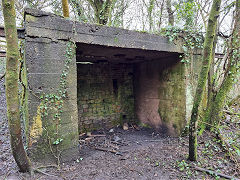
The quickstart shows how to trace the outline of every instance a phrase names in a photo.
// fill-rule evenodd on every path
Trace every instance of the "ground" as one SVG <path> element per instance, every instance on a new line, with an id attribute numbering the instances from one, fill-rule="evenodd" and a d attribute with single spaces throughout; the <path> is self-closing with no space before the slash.
<path id="1" fill-rule="evenodd" d="M 124 130 L 120 127 L 108 130 L 95 132 L 80 135 L 79 155 L 75 161 L 65 163 L 61 163 L 59 170 L 55 164 L 41 164 L 33 162 L 34 167 L 42 167 L 38 169 L 43 173 L 36 173 L 30 178 L 29 174 L 19 172 L 11 153 L 7 124 L 4 82 L 0 80 L 0 124 L 0 179 L 66 179 L 70 180 L 75 179 L 85 180 L 132 179 L 165 179 L 220 179 L 213 173 L 210 175 L 196 170 L 195 166 L 200 167 L 240 178 L 237 163 L 239 163 L 239 159 L 230 158 L 226 148 L 220 144 L 222 144 L 215 136 L 214 134 L 205 132 L 199 139 L 199 145 L 198 149 L 199 159 L 195 164 L 187 160 L 188 150 L 188 138 L 183 136 L 179 138 L 167 137 L 149 128 L 135 128 L 129 127 L 128 130 Z M 239 115 L 240 109 L 236 102 L 227 112 L 222 130 L 226 133 L 230 126 L 238 135 L 239 124 Z M 226 139 L 231 146 L 231 141 L 229 137 Z M 237 148 L 229 154 L 237 153 Z M 235 144 L 235 147 L 239 147 L 239 144 Z"/>

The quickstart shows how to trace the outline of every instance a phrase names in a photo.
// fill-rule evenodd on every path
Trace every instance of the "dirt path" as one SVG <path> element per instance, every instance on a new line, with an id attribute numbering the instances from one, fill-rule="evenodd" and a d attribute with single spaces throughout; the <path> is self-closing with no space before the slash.
<path id="1" fill-rule="evenodd" d="M 89 139 L 89 136 L 84 135 L 80 137 L 79 154 L 76 161 L 61 164 L 61 168 L 59 171 L 54 167 L 45 167 L 40 170 L 46 174 L 36 173 L 34 177 L 30 178 L 28 174 L 19 173 L 15 163 L 11 154 L 8 129 L 7 130 L 6 109 L 3 81 L 0 81 L 0 88 L 1 92 L 0 99 L 0 157 L 0 179 L 43 179 L 47 180 L 56 179 L 71 180 L 75 179 L 86 180 L 112 180 L 131 179 L 141 180 L 154 179 L 158 180 L 177 179 L 216 179 L 217 177 L 208 175 L 197 171 L 190 166 L 195 165 L 230 175 L 239 176 L 238 172 L 236 172 L 235 164 L 231 161 L 218 143 L 211 134 L 207 133 L 199 139 L 199 161 L 195 164 L 187 161 L 188 147 L 188 137 L 176 138 L 165 137 L 150 129 L 144 128 L 138 130 L 131 128 L 125 131 L 120 128 L 110 130 L 96 132 L 92 132 L 92 135 L 101 134 L 105 136 L 99 136 Z M 110 149 L 115 151 L 115 153 L 102 151 L 98 149 Z M 35 168 L 42 165 L 34 163 Z"/>

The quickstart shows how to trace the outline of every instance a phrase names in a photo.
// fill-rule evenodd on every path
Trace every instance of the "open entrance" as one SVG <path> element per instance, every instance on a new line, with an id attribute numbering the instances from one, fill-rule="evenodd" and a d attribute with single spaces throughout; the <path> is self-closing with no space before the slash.
<path id="1" fill-rule="evenodd" d="M 79 132 L 83 132 L 101 129 L 104 128 L 110 128 L 117 125 L 125 123 L 133 124 L 140 121 L 158 128 L 165 127 L 159 113 L 159 104 L 160 102 L 164 95 L 159 94 L 162 85 L 164 89 L 164 84 L 160 81 L 168 81 L 168 75 L 163 73 L 163 71 L 175 63 L 179 61 L 178 54 L 154 51 L 148 51 L 139 49 L 121 48 L 87 44 L 81 43 L 77 43 L 76 55 L 77 69 L 77 88 Z"/>
<path id="2" fill-rule="evenodd" d="M 186 119 L 186 86 L 185 65 L 180 62 L 179 55 L 183 51 L 177 45 L 168 42 L 167 38 L 151 34 L 92 24 L 86 24 L 68 20 L 49 13 L 28 9 L 25 12 L 25 55 L 27 75 L 27 89 L 25 98 L 26 106 L 25 120 L 27 125 L 26 130 L 29 135 L 29 152 L 39 159 L 51 153 L 48 145 L 56 143 L 57 152 L 61 152 L 61 156 L 67 159 L 72 158 L 79 141 L 79 132 L 90 131 L 114 126 L 118 124 L 141 122 L 164 131 L 177 137 L 185 125 Z M 72 50 L 76 46 L 76 53 Z M 71 41 L 76 42 L 73 46 Z"/>
<path id="3" fill-rule="evenodd" d="M 120 54 L 117 50 L 120 48 L 111 48 L 102 46 L 83 44 L 77 44 L 77 57 L 78 101 L 79 123 L 79 132 L 82 132 L 90 130 L 95 130 L 101 128 L 109 128 L 119 124 L 121 125 L 126 122 L 129 123 L 135 123 L 136 119 L 134 108 L 133 71 L 134 64 L 124 61 L 127 54 Z"/>

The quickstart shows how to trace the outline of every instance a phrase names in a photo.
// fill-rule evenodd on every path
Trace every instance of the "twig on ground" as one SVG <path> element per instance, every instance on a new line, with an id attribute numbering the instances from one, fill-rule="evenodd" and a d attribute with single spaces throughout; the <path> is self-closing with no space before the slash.
<path id="1" fill-rule="evenodd" d="M 232 176 L 227 175 L 220 173 L 219 173 L 215 171 L 210 170 L 203 168 L 195 166 L 192 167 L 199 171 L 209 173 L 207 174 L 214 175 L 212 174 L 228 179 L 239 180 L 239 179 Z"/>
<path id="2" fill-rule="evenodd" d="M 108 152 L 114 153 L 114 154 L 118 152 L 115 150 L 103 148 L 97 147 L 95 147 L 96 150 Z"/>
<path id="3" fill-rule="evenodd" d="M 224 110 L 222 111 L 230 115 L 239 115 L 239 113 L 237 113 L 231 112 L 227 110 Z"/>
<path id="4" fill-rule="evenodd" d="M 0 80 L 4 78 L 5 76 L 5 71 L 4 74 L 0 76 Z"/>
<path id="5" fill-rule="evenodd" d="M 115 149 L 119 149 L 119 146 L 109 143 L 111 144 L 108 145 Z"/>
<path id="6" fill-rule="evenodd" d="M 71 177 L 71 180 L 73 180 L 77 175 L 77 173 L 75 174 Z"/>
<path id="7" fill-rule="evenodd" d="M 99 147 L 95 147 L 95 151 L 96 150 L 102 151 L 109 152 L 113 153 L 117 155 L 121 155 L 123 154 L 115 150 L 103 148 Z"/>
<path id="8" fill-rule="evenodd" d="M 49 174 L 38 169 L 34 169 L 34 172 L 37 172 L 43 174 L 47 176 L 59 178 L 60 177 L 50 174 Z"/>
<path id="9" fill-rule="evenodd" d="M 40 166 L 35 169 L 39 169 L 52 167 L 58 168 L 58 166 L 56 165 L 47 165 L 45 166 Z"/>
<path id="10" fill-rule="evenodd" d="M 130 145 L 124 142 L 110 141 L 110 143 L 111 143 L 124 146 L 125 144 L 125 146 Z"/>
<path id="11" fill-rule="evenodd" d="M 86 133 L 82 133 L 78 136 L 80 137 L 86 135 Z"/>
<path id="12" fill-rule="evenodd" d="M 94 137 L 105 137 L 107 135 L 99 134 L 97 135 L 89 135 L 87 136 Z"/>
<path id="13" fill-rule="evenodd" d="M 64 179 L 62 180 L 66 180 L 66 177 L 63 176 L 61 172 L 60 171 L 60 176 Z"/>
<path id="14" fill-rule="evenodd" d="M 161 142 L 163 140 L 145 140 L 143 141 L 150 142 Z"/>

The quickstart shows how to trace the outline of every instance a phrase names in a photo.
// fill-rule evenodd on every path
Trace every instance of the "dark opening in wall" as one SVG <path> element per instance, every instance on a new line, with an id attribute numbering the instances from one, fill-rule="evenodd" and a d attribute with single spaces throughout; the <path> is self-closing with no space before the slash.
<path id="1" fill-rule="evenodd" d="M 114 79 L 112 80 L 113 84 L 113 91 L 116 98 L 117 98 L 118 94 L 118 84 L 117 79 Z"/>
<path id="2" fill-rule="evenodd" d="M 123 118 L 125 122 L 131 123 L 135 122 L 135 110 L 134 106 L 133 83 L 133 64 L 122 62 L 116 62 L 112 59 L 120 58 L 119 59 L 126 57 L 124 54 L 119 54 L 111 57 L 108 57 L 108 48 L 104 47 L 103 46 L 104 52 L 97 55 L 93 55 L 96 51 L 88 49 L 83 49 L 87 47 L 82 44 L 78 44 L 76 50 L 77 54 L 77 92 L 78 102 L 79 130 L 80 133 L 99 129 L 109 128 L 123 123 Z"/>
<path id="3" fill-rule="evenodd" d="M 82 132 L 105 128 L 110 128 L 119 124 L 122 124 L 123 116 L 125 122 L 132 123 L 135 119 L 134 105 L 133 84 L 133 76 L 131 75 L 133 71 L 133 64 L 115 64 L 107 62 L 100 62 L 102 63 L 85 64 L 77 63 L 78 73 L 78 101 L 79 123 L 79 131 Z"/>
<path id="4" fill-rule="evenodd" d="M 172 106 L 174 90 L 179 87 L 175 85 L 174 76 L 178 77 L 183 72 L 173 71 L 169 71 L 170 67 L 174 66 L 178 60 L 178 55 L 174 56 L 169 56 L 169 54 L 162 52 L 137 50 L 131 49 L 77 43 L 76 55 L 77 65 L 77 85 L 79 132 L 83 132 L 108 128 L 125 123 L 133 124 L 140 120 L 143 123 L 148 124 L 158 129 L 165 124 L 168 124 L 167 120 L 169 112 Z M 176 100 L 177 104 L 181 100 Z M 170 130 L 173 125 L 169 125 Z M 170 79 L 167 82 L 166 78 Z"/>

